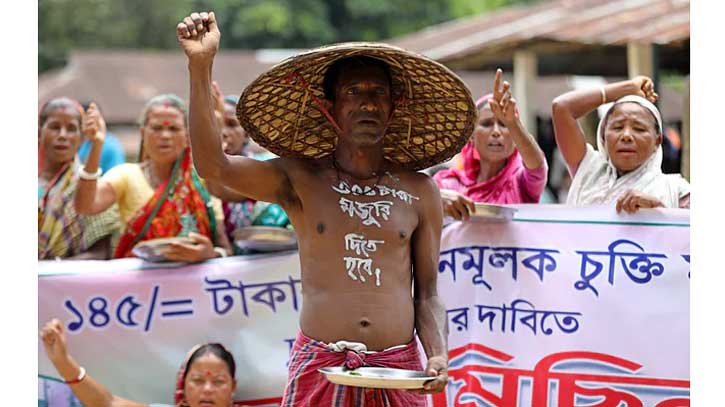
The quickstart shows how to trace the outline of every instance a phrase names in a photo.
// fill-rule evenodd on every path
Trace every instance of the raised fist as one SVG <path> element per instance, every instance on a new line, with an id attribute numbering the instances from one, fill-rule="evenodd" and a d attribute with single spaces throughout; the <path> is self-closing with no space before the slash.
<path id="1" fill-rule="evenodd" d="M 196 62 L 211 63 L 219 48 L 220 39 L 220 35 L 215 18 L 214 12 L 194 12 L 178 23 L 176 28 L 177 34 L 177 38 L 181 45 L 190 62 Z"/>
<path id="2" fill-rule="evenodd" d="M 634 94 L 645 98 L 653 103 L 657 101 L 658 95 L 654 90 L 654 84 L 652 80 L 648 77 L 644 76 L 638 76 L 632 79 L 632 83 L 634 84 L 635 90 Z"/>
<path id="3" fill-rule="evenodd" d="M 57 319 L 52 319 L 51 321 L 47 322 L 41 330 L 40 335 L 44 345 L 46 353 L 51 361 L 54 362 L 68 358 L 66 342 L 65 330 L 62 323 Z"/>
<path id="4" fill-rule="evenodd" d="M 81 127 L 85 138 L 96 143 L 103 143 L 105 138 L 106 130 L 106 123 L 95 103 L 91 102 L 87 110 L 82 117 Z"/>

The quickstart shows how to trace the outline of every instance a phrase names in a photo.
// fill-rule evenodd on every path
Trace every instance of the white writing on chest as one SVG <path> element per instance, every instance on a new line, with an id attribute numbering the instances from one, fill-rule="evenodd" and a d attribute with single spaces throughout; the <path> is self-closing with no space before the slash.
<path id="1" fill-rule="evenodd" d="M 402 190 L 388 187 L 384 185 L 362 186 L 355 184 L 351 185 L 344 181 L 340 180 L 337 185 L 332 185 L 332 189 L 340 195 L 339 205 L 342 212 L 352 218 L 359 218 L 363 226 L 375 226 L 382 229 L 381 223 L 390 220 L 391 208 L 396 202 L 388 199 L 396 199 L 409 205 L 420 198 Z M 370 278 L 375 277 L 375 286 L 381 286 L 381 269 L 374 266 L 371 254 L 377 252 L 378 246 L 386 243 L 382 240 L 367 239 L 363 233 L 347 233 L 344 238 L 346 256 L 342 256 L 347 274 L 352 280 L 366 283 L 366 277 Z M 370 202 L 361 202 L 354 199 L 356 197 L 389 197 L 387 199 Z"/>

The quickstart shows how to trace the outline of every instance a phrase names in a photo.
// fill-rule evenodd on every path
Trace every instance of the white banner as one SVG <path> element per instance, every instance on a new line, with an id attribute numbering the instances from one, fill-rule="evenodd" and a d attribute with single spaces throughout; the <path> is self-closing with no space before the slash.
<path id="1" fill-rule="evenodd" d="M 433 398 L 433 406 L 527 406 L 620 405 L 671 407 L 689 405 L 689 212 L 685 210 L 650 210 L 634 216 L 613 214 L 613 208 L 570 208 L 559 206 L 522 205 L 512 223 L 488 223 L 474 220 L 444 227 L 439 268 L 439 291 L 447 308 L 449 321 L 450 379 L 448 391 Z M 279 402 L 286 380 L 288 351 L 297 332 L 301 290 L 297 252 L 285 254 L 219 259 L 201 264 L 151 269 L 137 258 L 102 262 L 41 262 L 39 282 L 39 327 L 53 316 L 61 319 L 67 327 L 70 352 L 94 377 L 119 396 L 143 402 L 172 403 L 176 373 L 188 349 L 199 342 L 222 342 L 236 355 L 238 388 L 236 398 L 249 405 L 274 405 Z M 39 405 L 62 407 L 77 404 L 66 386 L 56 382 L 58 374 L 39 348 Z"/>

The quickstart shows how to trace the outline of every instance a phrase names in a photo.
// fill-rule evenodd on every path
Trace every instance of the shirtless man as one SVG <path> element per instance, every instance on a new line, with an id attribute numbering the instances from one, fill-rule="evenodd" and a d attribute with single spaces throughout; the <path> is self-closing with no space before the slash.
<path id="1" fill-rule="evenodd" d="M 212 62 L 219 46 L 220 34 L 213 13 L 193 13 L 177 25 L 177 37 L 187 57 L 190 76 L 190 129 L 194 163 L 201 177 L 221 183 L 254 199 L 280 204 L 288 214 L 298 236 L 303 294 L 299 334 L 291 355 L 289 379 L 282 406 L 349 406 L 362 401 L 366 405 L 425 406 L 425 393 L 441 392 L 447 383 L 447 320 L 444 305 L 438 296 L 436 282 L 442 219 L 441 199 L 436 183 L 424 174 L 400 168 L 384 158 L 382 144 L 393 110 L 391 77 L 386 63 L 374 58 L 339 59 L 335 77 L 326 78 L 329 85 L 323 103 L 339 128 L 338 141 L 333 153 L 317 160 L 285 157 L 264 161 L 223 154 L 220 138 L 220 130 L 215 119 L 211 83 Z M 426 374 L 437 378 L 426 383 L 422 392 L 386 391 L 331 385 L 316 370 L 321 367 L 346 365 L 349 369 L 362 366 L 399 367 L 422 370 L 414 336 L 416 332 L 427 356 Z"/>

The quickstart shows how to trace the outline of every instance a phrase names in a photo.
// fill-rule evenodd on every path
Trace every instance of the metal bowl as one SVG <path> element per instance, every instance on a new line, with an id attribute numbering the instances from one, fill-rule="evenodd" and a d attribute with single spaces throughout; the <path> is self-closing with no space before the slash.
<path id="1" fill-rule="evenodd" d="M 317 370 L 321 373 L 331 382 L 336 384 L 348 386 L 387 389 L 422 389 L 425 382 L 435 379 L 435 377 L 428 376 L 426 372 L 401 369 L 369 367 L 363 367 L 353 370 L 346 370 L 342 367 L 325 367 Z"/>
<path id="2" fill-rule="evenodd" d="M 472 215 L 472 218 L 489 221 L 502 222 L 510 221 L 518 210 L 514 208 L 484 203 L 475 203 L 475 211 Z"/>
<path id="3" fill-rule="evenodd" d="M 284 228 L 260 226 L 251 226 L 237 229 L 233 232 L 234 244 L 241 249 L 252 250 L 262 252 L 270 252 L 297 249 L 297 238 L 295 232 Z"/>
<path id="4" fill-rule="evenodd" d="M 137 257 L 150 262 L 163 262 L 168 261 L 164 255 L 165 251 L 170 247 L 171 243 L 176 242 L 190 244 L 194 244 L 193 240 L 187 237 L 171 237 L 169 238 L 162 238 L 152 239 L 140 242 L 133 247 L 132 253 Z"/>

